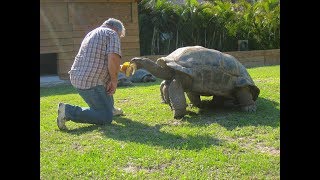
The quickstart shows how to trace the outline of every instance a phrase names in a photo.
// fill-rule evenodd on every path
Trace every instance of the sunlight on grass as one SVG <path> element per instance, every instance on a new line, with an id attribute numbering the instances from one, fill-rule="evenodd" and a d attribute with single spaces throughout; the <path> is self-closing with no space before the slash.
<path id="1" fill-rule="evenodd" d="M 257 113 L 246 113 L 233 109 L 201 109 L 194 107 L 187 107 L 188 113 L 183 119 L 174 119 L 169 106 L 161 103 L 159 87 L 161 80 L 150 83 L 138 83 L 131 87 L 119 87 L 114 97 L 116 106 L 124 110 L 125 116 L 115 117 L 111 125 L 100 126 L 70 122 L 66 124 L 70 130 L 65 132 L 59 130 L 56 124 L 57 106 L 59 102 L 86 106 L 85 103 L 71 86 L 65 85 L 48 88 L 40 88 L 40 157 L 41 179 L 280 179 L 280 65 L 253 68 L 249 68 L 248 71 L 261 91 L 257 101 L 258 106 Z M 204 100 L 209 100 L 209 97 L 200 97 Z"/>

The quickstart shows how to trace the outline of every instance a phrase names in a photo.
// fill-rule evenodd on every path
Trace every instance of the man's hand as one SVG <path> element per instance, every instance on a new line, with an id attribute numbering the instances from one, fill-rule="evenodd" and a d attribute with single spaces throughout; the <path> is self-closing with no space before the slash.
<path id="1" fill-rule="evenodd" d="M 107 84 L 107 86 L 106 90 L 108 95 L 113 95 L 115 93 L 117 86 L 117 82 L 109 82 L 111 83 Z"/>

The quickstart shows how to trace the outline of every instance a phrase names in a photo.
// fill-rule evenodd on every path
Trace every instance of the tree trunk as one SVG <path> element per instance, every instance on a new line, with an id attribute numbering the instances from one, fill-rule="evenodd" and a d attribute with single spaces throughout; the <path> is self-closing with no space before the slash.
<path id="1" fill-rule="evenodd" d="M 154 26 L 153 31 L 153 33 L 151 45 L 151 55 L 152 55 L 156 54 L 154 53 L 155 43 L 155 32 L 156 30 Z"/>
<path id="2" fill-rule="evenodd" d="M 178 35 L 178 30 L 177 28 L 176 39 L 176 50 L 178 47 L 178 37 L 179 33 Z"/>
<path id="3" fill-rule="evenodd" d="M 219 37 L 219 45 L 218 45 L 220 52 L 221 50 L 222 44 L 221 40 L 222 42 L 222 36 L 220 32 Z"/>
<path id="4" fill-rule="evenodd" d="M 170 50 L 170 40 L 172 39 L 169 39 L 167 50 L 167 54 L 169 54 Z"/>
<path id="5" fill-rule="evenodd" d="M 159 45 L 160 37 L 159 36 L 159 32 L 157 35 L 157 53 L 158 55 L 160 50 Z"/>
<path id="6" fill-rule="evenodd" d="M 212 45 L 211 46 L 215 48 L 214 45 L 215 45 L 215 41 L 216 31 L 214 31 L 212 38 Z"/>
<path id="7" fill-rule="evenodd" d="M 206 48 L 206 28 L 205 30 L 205 35 L 204 33 L 205 37 L 204 35 L 204 42 L 205 40 L 204 44 Z"/>

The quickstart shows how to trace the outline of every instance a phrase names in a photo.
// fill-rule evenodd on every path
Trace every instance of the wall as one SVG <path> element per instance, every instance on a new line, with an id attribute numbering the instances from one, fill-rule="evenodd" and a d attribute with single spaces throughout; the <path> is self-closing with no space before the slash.
<path id="1" fill-rule="evenodd" d="M 233 56 L 239 60 L 245 67 L 254 67 L 272 65 L 280 65 L 280 49 L 273 49 L 269 50 L 264 50 L 244 51 L 236 51 L 226 52 L 224 53 L 229 54 Z"/>
<path id="2" fill-rule="evenodd" d="M 229 54 L 233 56 L 239 60 L 245 67 L 256 67 L 261 66 L 276 65 L 280 65 L 280 49 L 272 49 L 270 50 L 262 50 L 242 51 L 235 51 L 225 52 L 223 53 Z M 151 59 L 152 60 L 157 60 L 158 58 L 166 56 L 167 55 L 152 55 L 148 56 L 144 56 L 142 57 L 147 57 Z"/>
<path id="3" fill-rule="evenodd" d="M 79 49 L 83 37 L 90 31 L 96 27 L 101 25 L 107 18 L 112 17 L 120 20 L 123 22 L 126 29 L 126 37 L 121 38 L 123 58 L 121 63 L 129 60 L 133 57 L 141 55 L 140 54 L 139 34 L 137 0 L 40 0 L 40 54 L 53 53 L 57 53 L 58 74 L 61 79 L 68 79 L 68 72 L 73 62 L 75 56 Z"/>

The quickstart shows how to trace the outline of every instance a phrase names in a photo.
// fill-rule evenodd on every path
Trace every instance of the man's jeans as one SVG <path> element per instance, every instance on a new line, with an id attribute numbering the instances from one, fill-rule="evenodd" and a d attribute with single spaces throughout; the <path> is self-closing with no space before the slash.
<path id="1" fill-rule="evenodd" d="M 89 106 L 89 108 L 85 108 L 73 105 L 67 104 L 66 103 L 65 110 L 66 119 L 70 120 L 74 122 L 80 123 L 99 124 L 97 125 L 110 124 L 112 121 L 113 115 L 114 101 L 113 96 L 107 95 L 105 88 L 101 85 L 88 89 L 77 89 L 77 90 L 79 94 Z"/>

